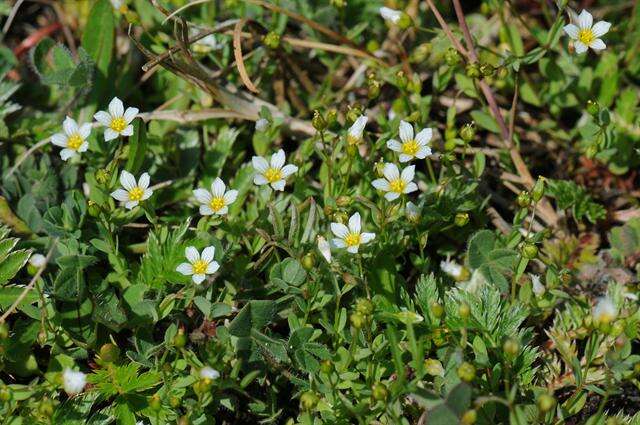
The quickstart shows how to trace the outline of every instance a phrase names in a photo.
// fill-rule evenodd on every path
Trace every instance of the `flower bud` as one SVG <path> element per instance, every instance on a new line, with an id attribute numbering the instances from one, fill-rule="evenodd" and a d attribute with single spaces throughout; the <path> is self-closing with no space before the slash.
<path id="1" fill-rule="evenodd" d="M 101 209 L 99 205 L 95 202 L 89 199 L 87 203 L 88 207 L 87 209 L 89 216 L 94 217 L 98 217 L 101 211 Z"/>
<path id="2" fill-rule="evenodd" d="M 8 325 L 4 322 L 1 322 L 0 325 L 0 340 L 4 340 L 8 338 L 10 333 L 10 329 Z"/>
<path id="3" fill-rule="evenodd" d="M 100 168 L 102 169 L 97 170 L 95 174 L 95 178 L 97 183 L 101 185 L 107 185 L 109 181 L 111 176 L 108 170 L 104 168 Z"/>
<path id="4" fill-rule="evenodd" d="M 308 271 L 313 269 L 315 266 L 315 255 L 311 252 L 308 253 L 303 256 L 302 261 L 302 265 L 304 269 Z"/>
<path id="5" fill-rule="evenodd" d="M 403 30 L 407 29 L 413 26 L 413 23 L 409 15 L 403 12 L 398 22 L 397 23 L 398 27 Z"/>
<path id="6" fill-rule="evenodd" d="M 455 217 L 454 222 L 457 227 L 464 227 L 469 221 L 469 214 L 467 213 L 457 213 Z"/>
<path id="7" fill-rule="evenodd" d="M 161 410 L 162 406 L 162 403 L 159 395 L 157 394 L 153 394 L 155 395 L 150 396 L 148 400 L 148 402 L 149 406 L 152 410 L 157 411 Z"/>
<path id="8" fill-rule="evenodd" d="M 341 9 L 345 7 L 347 4 L 347 0 L 330 0 L 330 4 L 337 9 Z"/>
<path id="9" fill-rule="evenodd" d="M 349 218 L 347 214 L 344 212 L 337 212 L 333 214 L 332 218 L 335 222 L 343 224 L 347 222 Z"/>
<path id="10" fill-rule="evenodd" d="M 539 410 L 543 413 L 545 413 L 553 409 L 556 403 L 556 402 L 553 396 L 548 394 L 541 394 L 537 399 L 536 403 L 537 405 Z"/>
<path id="11" fill-rule="evenodd" d="M 169 400 L 169 403 L 172 408 L 177 409 L 181 404 L 181 400 L 180 398 L 176 396 L 172 396 Z"/>
<path id="12" fill-rule="evenodd" d="M 507 338 L 503 344 L 503 350 L 506 355 L 511 358 L 515 357 L 518 355 L 520 348 L 518 340 L 514 338 Z"/>
<path id="13" fill-rule="evenodd" d="M 320 369 L 323 373 L 328 374 L 330 374 L 333 370 L 334 368 L 333 363 L 329 360 L 322 360 L 320 363 Z"/>
<path id="14" fill-rule="evenodd" d="M 439 303 L 434 301 L 430 305 L 430 311 L 433 316 L 437 318 L 441 318 L 444 313 L 444 309 L 443 306 Z"/>
<path id="15" fill-rule="evenodd" d="M 308 391 L 304 393 L 303 393 L 300 398 L 300 405 L 303 410 L 309 411 L 313 409 L 317 406 L 319 399 L 317 395 L 313 392 L 312 391 Z"/>
<path id="16" fill-rule="evenodd" d="M 609 335 L 616 337 L 621 336 L 625 329 L 625 325 L 623 320 L 616 320 L 612 325 L 610 330 L 609 331 Z"/>
<path id="17" fill-rule="evenodd" d="M 424 362 L 424 367 L 425 371 L 428 375 L 435 376 L 444 376 L 444 369 L 441 362 L 436 359 L 426 359 Z"/>
<path id="18" fill-rule="evenodd" d="M 276 49 L 279 47 L 281 39 L 279 34 L 273 31 L 268 32 L 263 38 L 263 44 L 267 47 L 271 49 Z"/>
<path id="19" fill-rule="evenodd" d="M 47 397 L 44 397 L 40 402 L 38 406 L 38 412 L 43 416 L 48 418 L 52 416 L 54 412 L 54 406 L 51 400 Z"/>
<path id="20" fill-rule="evenodd" d="M 3 402 L 7 402 L 12 399 L 13 393 L 10 387 L 0 384 L 0 401 Z"/>
<path id="21" fill-rule="evenodd" d="M 373 313 L 374 307 L 370 300 L 366 299 L 367 298 L 363 298 L 356 301 L 356 312 L 357 312 L 364 316 L 369 316 Z"/>
<path id="22" fill-rule="evenodd" d="M 600 107 L 598 103 L 594 100 L 588 100 L 586 104 L 586 109 L 588 113 L 594 117 L 598 116 L 600 111 Z"/>
<path id="23" fill-rule="evenodd" d="M 465 411 L 460 420 L 460 424 L 463 425 L 472 425 L 476 423 L 477 419 L 477 414 L 476 410 L 472 409 Z"/>
<path id="24" fill-rule="evenodd" d="M 491 76 L 494 74 L 496 69 L 490 64 L 486 63 L 484 63 L 480 65 L 480 71 L 482 75 L 482 76 L 487 77 Z"/>
<path id="25" fill-rule="evenodd" d="M 432 50 L 432 44 L 427 42 L 421 44 L 415 49 L 413 51 L 411 55 L 411 62 L 418 63 L 423 62 L 427 60 Z"/>
<path id="26" fill-rule="evenodd" d="M 318 110 L 314 110 L 312 120 L 312 125 L 316 130 L 321 132 L 322 131 L 326 129 L 327 125 L 327 124 L 324 118 Z"/>
<path id="27" fill-rule="evenodd" d="M 534 202 L 539 202 L 544 195 L 545 189 L 545 178 L 541 176 L 539 176 L 532 190 L 531 195 Z"/>
<path id="28" fill-rule="evenodd" d="M 531 202 L 531 198 L 530 194 L 526 191 L 521 191 L 517 198 L 517 203 L 521 208 L 525 208 L 529 206 Z"/>
<path id="29" fill-rule="evenodd" d="M 468 304 L 463 302 L 459 305 L 458 310 L 459 316 L 464 320 L 468 318 L 470 314 L 470 308 Z"/>
<path id="30" fill-rule="evenodd" d="M 471 382 L 475 378 L 476 370 L 472 364 L 468 362 L 464 362 L 457 368 L 457 374 L 460 379 L 465 382 Z"/>
<path id="31" fill-rule="evenodd" d="M 355 312 L 350 315 L 350 320 L 351 324 L 354 328 L 358 329 L 362 328 L 365 324 L 366 320 L 364 316 L 361 313 Z"/>
<path id="32" fill-rule="evenodd" d="M 373 40 L 369 40 L 366 45 L 366 48 L 368 52 L 373 53 L 379 50 L 380 49 L 380 45 L 378 41 L 371 39 Z"/>
<path id="33" fill-rule="evenodd" d="M 102 345 L 99 351 L 99 356 L 101 361 L 107 363 L 113 363 L 118 361 L 120 353 L 120 349 L 114 344 L 110 343 L 105 343 L 107 344 Z"/>
<path id="34" fill-rule="evenodd" d="M 476 79 L 481 77 L 481 71 L 479 65 L 476 63 L 468 63 L 465 70 L 466 74 L 469 78 Z"/>
<path id="35" fill-rule="evenodd" d="M 177 348 L 183 348 L 186 344 L 187 340 L 187 336 L 186 336 L 183 328 L 179 328 L 176 334 L 173 339 L 173 345 Z"/>
<path id="36" fill-rule="evenodd" d="M 446 50 L 444 58 L 446 63 L 446 64 L 450 66 L 454 66 L 461 62 L 461 57 L 459 53 L 455 48 L 451 47 Z"/>
<path id="37" fill-rule="evenodd" d="M 357 104 L 351 106 L 349 106 L 346 116 L 346 118 L 348 123 L 354 123 L 359 117 L 363 115 L 363 110 L 361 106 Z"/>
<path id="38" fill-rule="evenodd" d="M 350 157 L 353 157 L 357 155 L 358 153 L 358 149 L 357 145 L 351 144 L 349 144 L 346 148 L 347 155 Z"/>
<path id="39" fill-rule="evenodd" d="M 395 79 L 396 85 L 398 88 L 403 89 L 407 87 L 408 81 L 405 73 L 401 70 L 399 70 L 395 75 Z"/>
<path id="40" fill-rule="evenodd" d="M 475 124 L 476 123 L 472 122 L 464 125 L 460 131 L 460 135 L 463 140 L 468 143 L 472 141 L 474 139 L 476 132 L 475 128 Z"/>
<path id="41" fill-rule="evenodd" d="M 528 242 L 523 245 L 522 252 L 525 258 L 530 259 L 530 260 L 536 258 L 538 253 L 538 249 L 536 245 L 533 243 Z"/>
<path id="42" fill-rule="evenodd" d="M 332 108 L 327 111 L 325 119 L 328 127 L 330 127 L 334 125 L 337 121 L 337 110 L 334 108 Z"/>
<path id="43" fill-rule="evenodd" d="M 388 397 L 388 391 L 386 387 L 383 383 L 377 383 L 372 386 L 372 396 L 374 400 L 381 401 L 386 401 Z"/>
<path id="44" fill-rule="evenodd" d="M 367 82 L 367 86 L 368 90 L 367 95 L 369 99 L 373 99 L 377 98 L 380 94 L 382 84 L 379 80 L 375 79 L 369 79 Z"/>
<path id="45" fill-rule="evenodd" d="M 509 73 L 509 71 L 506 67 L 502 66 L 501 66 L 497 68 L 496 77 L 499 81 L 501 81 L 508 77 Z"/>

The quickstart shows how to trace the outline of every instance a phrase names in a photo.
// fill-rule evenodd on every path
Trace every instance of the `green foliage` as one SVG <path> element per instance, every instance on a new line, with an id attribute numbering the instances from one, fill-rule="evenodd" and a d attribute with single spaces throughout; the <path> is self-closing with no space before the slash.
<path id="1" fill-rule="evenodd" d="M 586 218 L 593 224 L 598 220 L 603 219 L 606 215 L 606 209 L 601 205 L 596 203 L 585 189 L 570 181 L 558 180 L 548 180 L 549 195 L 556 199 L 559 208 L 565 210 L 571 210 L 573 216 L 576 220 L 580 221 Z"/>

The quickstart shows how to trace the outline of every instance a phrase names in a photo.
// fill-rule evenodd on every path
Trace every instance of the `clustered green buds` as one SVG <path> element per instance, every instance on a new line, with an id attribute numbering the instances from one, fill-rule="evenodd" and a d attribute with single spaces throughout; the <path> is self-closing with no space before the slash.
<path id="1" fill-rule="evenodd" d="M 365 316 L 369 316 L 373 313 L 374 307 L 371 301 L 365 298 L 363 298 L 356 301 L 356 311 L 361 314 Z"/>
<path id="2" fill-rule="evenodd" d="M 107 185 L 109 181 L 111 176 L 109 171 L 105 168 L 101 168 L 96 171 L 95 176 L 96 182 L 101 185 Z"/>
<path id="3" fill-rule="evenodd" d="M 281 38 L 279 34 L 273 31 L 268 32 L 263 38 L 263 42 L 265 46 L 271 49 L 276 49 L 278 48 L 280 44 Z"/>
<path id="4" fill-rule="evenodd" d="M 446 63 L 450 66 L 454 66 L 461 62 L 461 58 L 460 54 L 455 48 L 451 47 L 446 50 L 444 58 Z"/>
<path id="5" fill-rule="evenodd" d="M 374 310 L 374 307 L 370 300 L 364 298 L 356 300 L 355 312 L 350 315 L 350 320 L 351 324 L 354 328 L 359 329 L 368 323 Z"/>
<path id="6" fill-rule="evenodd" d="M 475 79 L 480 78 L 482 74 L 481 75 L 480 67 L 478 63 L 468 63 L 466 67 L 466 73 L 467 77 Z"/>

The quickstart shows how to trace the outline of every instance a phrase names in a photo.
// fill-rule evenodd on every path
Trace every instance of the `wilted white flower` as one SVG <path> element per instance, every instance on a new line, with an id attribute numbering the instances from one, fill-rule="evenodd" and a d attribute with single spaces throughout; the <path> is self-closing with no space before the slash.
<path id="1" fill-rule="evenodd" d="M 333 238 L 333 244 L 338 248 L 346 248 L 349 253 L 357 253 L 361 244 L 366 244 L 375 238 L 375 233 L 361 233 L 361 219 L 360 215 L 357 211 L 349 218 L 348 227 L 341 223 L 331 223 L 331 230 L 337 238 Z"/>
<path id="2" fill-rule="evenodd" d="M 397 24 L 400 20 L 402 16 L 402 12 L 397 10 L 392 9 L 387 7 L 382 7 L 378 10 L 383 19 L 389 21 L 394 24 Z"/>
<path id="3" fill-rule="evenodd" d="M 541 296 L 546 292 L 546 288 L 545 287 L 541 282 L 540 276 L 535 274 L 529 274 L 530 277 L 532 285 L 532 289 L 535 295 L 537 296 Z"/>
<path id="4" fill-rule="evenodd" d="M 415 158 L 423 159 L 432 153 L 431 149 L 428 145 L 432 137 L 433 133 L 431 128 L 422 129 L 414 138 L 414 131 L 413 126 L 409 123 L 401 120 L 399 127 L 399 135 L 402 142 L 392 139 L 387 142 L 387 147 L 393 151 L 400 153 L 399 158 L 399 162 L 408 162 Z"/>
<path id="5" fill-rule="evenodd" d="M 195 247 L 190 246 L 186 248 L 185 253 L 188 262 L 182 263 L 176 268 L 176 271 L 187 276 L 191 275 L 194 283 L 199 284 L 204 280 L 206 276 L 215 273 L 220 267 L 218 263 L 214 261 L 215 247 L 211 246 L 204 248 L 201 255 Z"/>
<path id="6" fill-rule="evenodd" d="M 149 188 L 150 180 L 149 174 L 145 172 L 140 177 L 137 183 L 134 176 L 125 170 L 122 170 L 120 177 L 120 183 L 124 189 L 118 189 L 111 193 L 112 198 L 124 203 L 126 209 L 132 209 L 137 206 L 140 202 L 149 198 L 152 194 L 153 190 Z"/>
<path id="7" fill-rule="evenodd" d="M 129 107 L 125 110 L 122 102 L 119 98 L 114 97 L 108 106 L 108 112 L 104 111 L 100 111 L 94 114 L 94 118 L 102 125 L 107 127 L 104 133 L 104 137 L 105 141 L 109 141 L 115 139 L 119 136 L 129 136 L 133 135 L 133 126 L 131 123 L 135 118 L 139 111 L 137 108 Z"/>
<path id="8" fill-rule="evenodd" d="M 369 118 L 361 115 L 356 119 L 352 125 L 348 130 L 347 135 L 347 140 L 348 144 L 353 145 L 359 144 L 363 139 L 363 132 Z"/>
<path id="9" fill-rule="evenodd" d="M 74 395 L 80 393 L 84 388 L 86 384 L 86 376 L 84 373 L 66 368 L 63 372 L 62 376 L 63 380 L 63 387 L 65 391 L 68 395 Z"/>
<path id="10" fill-rule="evenodd" d="M 408 220 L 413 223 L 417 223 L 419 221 L 421 212 L 419 207 L 413 203 L 409 201 L 406 205 L 405 208 L 405 215 Z"/>
<path id="11" fill-rule="evenodd" d="M 612 322 L 617 316 L 617 311 L 616 307 L 611 299 L 607 296 L 606 296 L 599 299 L 597 303 L 594 307 L 592 312 L 594 321 L 600 324 L 608 324 Z"/>
<path id="12" fill-rule="evenodd" d="M 602 50 L 606 48 L 605 43 L 599 38 L 608 32 L 611 26 L 610 22 L 600 21 L 594 25 L 592 15 L 584 9 L 577 18 L 577 24 L 571 23 L 563 27 L 564 31 L 573 39 L 576 53 L 581 54 L 585 52 L 590 48 L 596 51 Z"/>
<path id="13" fill-rule="evenodd" d="M 236 199 L 238 195 L 238 190 L 232 190 L 226 191 L 226 187 L 222 179 L 216 178 L 211 186 L 211 192 L 205 189 L 197 189 L 193 191 L 193 193 L 197 201 L 201 204 L 199 209 L 200 215 L 213 215 L 211 214 L 224 215 L 228 213 L 228 205 L 232 204 Z"/>
<path id="14" fill-rule="evenodd" d="M 67 116 L 63 123 L 63 133 L 57 133 L 51 136 L 51 143 L 55 145 L 63 148 L 60 152 L 60 156 L 62 160 L 67 161 L 69 158 L 86 151 L 88 149 L 89 145 L 86 140 L 89 136 L 91 132 L 91 123 L 86 123 L 80 126 L 79 126 L 76 121 Z"/>
<path id="15" fill-rule="evenodd" d="M 463 271 L 463 267 L 457 263 L 453 261 L 447 260 L 441 260 L 440 267 L 442 271 L 450 276 L 458 281 L 462 277 Z"/>
<path id="16" fill-rule="evenodd" d="M 255 130 L 261 132 L 265 131 L 269 128 L 270 122 L 265 118 L 259 118 L 255 123 Z"/>
<path id="17" fill-rule="evenodd" d="M 331 263 L 332 256 L 331 255 L 331 250 L 329 242 L 323 237 L 318 235 L 317 240 L 317 245 L 318 249 L 325 260 L 329 263 Z"/>
<path id="18" fill-rule="evenodd" d="M 412 181 L 415 173 L 415 166 L 411 165 L 403 169 L 401 174 L 396 165 L 391 163 L 385 163 L 383 171 L 384 178 L 377 179 L 372 182 L 373 186 L 377 189 L 386 192 L 384 196 L 388 201 L 392 201 L 398 198 L 403 194 L 407 194 L 416 191 L 418 188 L 416 184 Z"/>
<path id="19" fill-rule="evenodd" d="M 285 165 L 286 158 L 284 151 L 281 149 L 271 156 L 270 164 L 265 158 L 258 156 L 254 156 L 252 159 L 252 163 L 254 168 L 257 172 L 254 177 L 254 183 L 257 185 L 264 185 L 269 184 L 274 190 L 283 191 L 285 186 L 285 179 L 289 176 L 297 172 L 298 168 L 297 166 L 290 164 Z"/>
<path id="20" fill-rule="evenodd" d="M 36 268 L 40 268 L 43 267 L 46 263 L 46 258 L 43 254 L 35 253 L 30 256 L 30 257 L 28 261 L 30 265 Z"/>
<path id="21" fill-rule="evenodd" d="M 200 370 L 199 374 L 202 379 L 214 380 L 220 377 L 220 373 L 216 370 L 208 366 L 206 366 L 201 369 Z"/>

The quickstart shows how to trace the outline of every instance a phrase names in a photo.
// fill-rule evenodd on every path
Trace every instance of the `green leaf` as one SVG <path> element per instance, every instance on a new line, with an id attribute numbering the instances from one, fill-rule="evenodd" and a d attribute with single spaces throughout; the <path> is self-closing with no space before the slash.
<path id="1" fill-rule="evenodd" d="M 19 250 L 8 254 L 0 264 L 0 285 L 4 285 L 17 274 L 20 269 L 25 265 L 29 258 L 31 254 L 31 250 Z"/>
<path id="2" fill-rule="evenodd" d="M 129 148 L 127 161 L 125 169 L 136 176 L 143 163 L 147 149 L 147 145 L 146 126 L 143 120 L 137 117 L 133 122 L 134 133 L 129 139 Z"/>
<path id="3" fill-rule="evenodd" d="M 485 112 L 480 110 L 475 110 L 471 112 L 471 116 L 478 126 L 492 132 L 499 134 L 500 132 L 500 128 L 495 120 L 492 116 Z"/>
<path id="4" fill-rule="evenodd" d="M 110 74 L 110 66 L 112 58 L 115 39 L 115 17 L 113 12 L 113 8 L 109 0 L 97 0 L 90 11 L 85 30 L 82 37 L 81 44 L 95 64 L 97 72 L 93 89 L 92 98 L 96 101 L 103 98 L 107 90 L 112 84 L 109 80 Z"/>
<path id="5" fill-rule="evenodd" d="M 235 336 L 242 337 L 247 337 L 251 335 L 251 330 L 254 329 L 259 331 L 271 321 L 276 312 L 276 302 L 269 300 L 252 300 L 247 303 L 240 311 L 229 325 L 229 333 Z"/>

